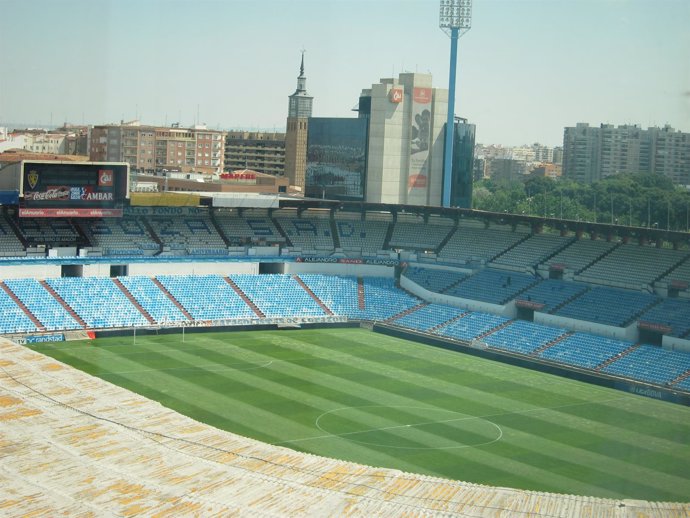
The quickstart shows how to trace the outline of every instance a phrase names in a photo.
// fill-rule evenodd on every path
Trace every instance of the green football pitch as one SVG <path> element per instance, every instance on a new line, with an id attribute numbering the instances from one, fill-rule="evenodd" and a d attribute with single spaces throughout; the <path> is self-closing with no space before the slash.
<path id="1" fill-rule="evenodd" d="M 690 408 L 436 348 L 359 329 L 343 329 L 170 334 L 99 339 L 95 341 L 35 346 L 36 350 L 147 397 L 192 418 L 232 432 L 301 451 L 373 465 L 479 483 L 561 493 L 687 502 L 690 492 Z"/>

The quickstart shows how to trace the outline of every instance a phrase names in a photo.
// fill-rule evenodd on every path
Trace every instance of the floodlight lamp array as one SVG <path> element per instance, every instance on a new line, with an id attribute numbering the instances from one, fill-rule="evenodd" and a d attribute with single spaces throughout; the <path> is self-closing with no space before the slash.
<path id="1" fill-rule="evenodd" d="M 472 0 L 440 0 L 439 23 L 439 27 L 447 31 L 451 29 L 458 29 L 462 32 L 465 32 L 471 28 Z"/>

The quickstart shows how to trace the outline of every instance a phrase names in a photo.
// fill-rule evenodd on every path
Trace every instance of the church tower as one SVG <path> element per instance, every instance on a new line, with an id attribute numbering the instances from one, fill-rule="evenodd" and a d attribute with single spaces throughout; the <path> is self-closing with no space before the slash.
<path id="1" fill-rule="evenodd" d="M 308 121 L 312 114 L 312 107 L 313 97 L 309 96 L 306 90 L 306 78 L 304 72 L 304 51 L 302 51 L 300 73 L 297 79 L 297 89 L 289 98 L 289 105 L 287 123 L 285 154 L 285 173 L 289 180 L 290 185 L 294 185 L 304 193 L 306 182 L 306 160 Z"/>

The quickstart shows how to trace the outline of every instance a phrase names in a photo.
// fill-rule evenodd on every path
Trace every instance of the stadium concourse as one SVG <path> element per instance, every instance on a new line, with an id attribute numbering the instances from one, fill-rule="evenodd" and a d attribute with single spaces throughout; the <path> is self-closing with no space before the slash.
<path id="1" fill-rule="evenodd" d="M 72 369 L 15 344 L 65 340 L 73 335 L 162 327 L 288 325 L 365 321 L 446 343 L 587 375 L 647 396 L 687 398 L 690 393 L 690 252 L 687 234 L 525 218 L 511 221 L 506 215 L 429 209 L 418 212 L 391 207 L 358 205 L 360 210 L 303 205 L 278 209 L 132 208 L 120 219 L 24 219 L 5 207 L 0 222 L 0 333 L 16 343 L 4 342 L 0 359 L 2 446 L 11 462 L 4 462 L 2 504 L 13 514 L 145 514 L 155 508 L 171 514 L 313 514 L 326 508 L 336 515 L 419 515 L 445 513 L 468 516 L 529 514 L 551 516 L 684 516 L 688 506 L 561 496 L 479 486 L 373 468 L 305 455 L 241 438 L 192 421 L 143 398 Z M 107 471 L 93 462 L 97 458 L 110 458 Z"/>
<path id="2" fill-rule="evenodd" d="M 174 412 L 157 403 L 0 338 L 0 450 L 2 457 L 0 511 L 5 516 L 300 516 L 438 516 L 650 517 L 687 516 L 690 508 L 687 504 L 657 503 L 554 494 L 483 486 L 387 469 L 375 468 L 301 453 L 263 443 L 210 427 Z"/>

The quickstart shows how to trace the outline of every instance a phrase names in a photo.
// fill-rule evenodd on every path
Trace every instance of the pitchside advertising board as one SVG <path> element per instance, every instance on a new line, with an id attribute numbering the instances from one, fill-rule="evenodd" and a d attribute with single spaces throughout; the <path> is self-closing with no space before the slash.
<path id="1" fill-rule="evenodd" d="M 125 199 L 129 197 L 129 165 L 120 163 L 68 162 L 36 162 L 24 161 L 21 170 L 19 212 L 19 217 L 122 217 Z"/>

